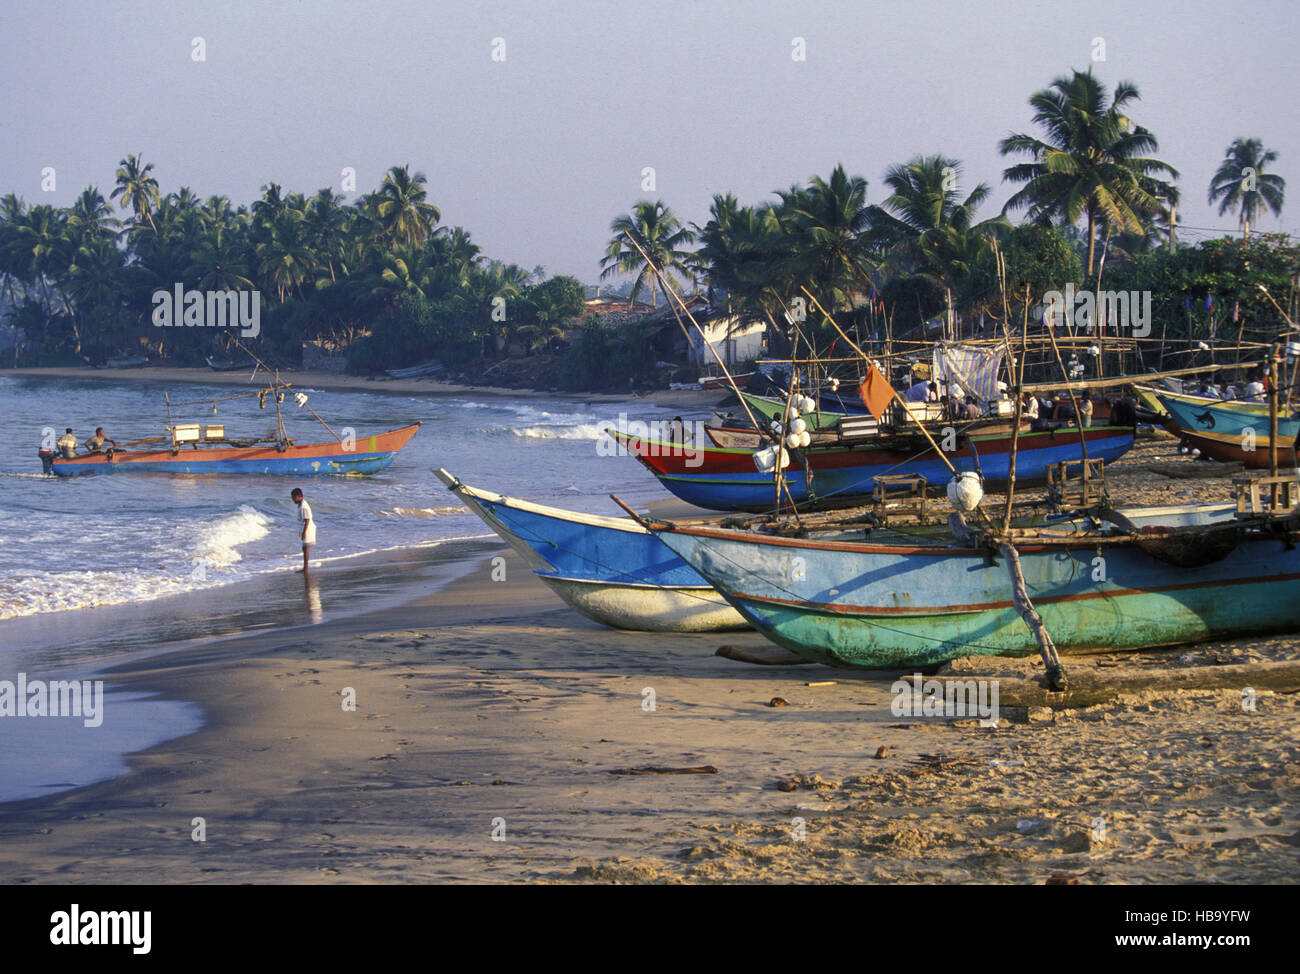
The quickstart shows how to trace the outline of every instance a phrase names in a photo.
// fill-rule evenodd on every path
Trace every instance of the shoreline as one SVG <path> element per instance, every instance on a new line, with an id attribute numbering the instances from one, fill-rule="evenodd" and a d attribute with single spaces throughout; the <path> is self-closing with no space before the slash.
<path id="1" fill-rule="evenodd" d="M 1292 732 L 1300 707 L 1294 695 L 1260 692 L 1257 712 L 1244 713 L 1237 691 L 1135 693 L 1110 704 L 980 728 L 977 720 L 900 720 L 890 709 L 894 674 L 835 670 L 816 665 L 753 666 L 713 655 L 721 643 L 761 652 L 770 645 L 756 633 L 658 635 L 605 629 L 570 612 L 509 552 L 504 581 L 493 581 L 492 560 L 470 559 L 452 582 L 406 604 L 296 630 L 254 633 L 121 663 L 104 674 L 117 690 L 196 704 L 205 720 L 200 730 L 128 756 L 125 775 L 58 794 L 0 805 L 0 882 L 13 883 L 311 883 L 1112 882 L 1291 882 L 1300 874 L 1293 851 L 1300 834 L 1300 756 Z M 1234 662 L 1300 656 L 1300 637 L 1199 645 L 1187 653 Z M 1073 668 L 1115 666 L 1135 653 L 1070 659 Z M 650 767 L 715 769 L 715 773 L 626 775 L 619 770 Z M 1181 665 L 1178 649 L 1140 655 L 1149 665 Z M 990 662 L 1031 674 L 1036 660 Z M 355 712 L 340 702 L 354 691 Z"/>
<path id="2" fill-rule="evenodd" d="M 433 397 L 472 396 L 529 399 L 563 399 L 589 403 L 636 402 L 704 411 L 721 404 L 728 394 L 718 390 L 659 390 L 636 397 L 626 393 L 554 392 L 491 386 L 479 386 L 442 382 L 427 378 L 400 379 L 355 377 L 333 372 L 296 370 L 282 374 L 294 387 L 336 391 L 367 392 L 379 394 L 406 395 L 419 394 Z M 88 366 L 0 368 L 0 376 L 54 380 L 125 381 L 243 386 L 257 386 L 249 378 L 251 370 L 220 372 L 201 367 L 148 366 L 129 368 L 96 368 Z"/>

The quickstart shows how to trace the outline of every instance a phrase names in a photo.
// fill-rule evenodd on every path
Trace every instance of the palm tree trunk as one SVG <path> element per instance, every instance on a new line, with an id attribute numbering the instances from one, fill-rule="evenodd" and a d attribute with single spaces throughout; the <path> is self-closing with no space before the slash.
<path id="1" fill-rule="evenodd" d="M 1087 258 L 1087 276 L 1091 278 L 1094 264 L 1095 244 L 1095 213 L 1090 207 L 1088 211 L 1087 231 L 1088 235 Z"/>

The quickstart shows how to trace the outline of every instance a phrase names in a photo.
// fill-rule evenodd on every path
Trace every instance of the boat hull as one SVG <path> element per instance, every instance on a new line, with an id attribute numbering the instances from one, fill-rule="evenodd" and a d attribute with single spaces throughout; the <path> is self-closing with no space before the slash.
<path id="1" fill-rule="evenodd" d="M 115 449 L 110 457 L 107 453 L 65 458 L 55 457 L 51 469 L 57 476 L 68 477 L 97 474 L 140 473 L 144 472 L 192 475 L 219 474 L 259 474 L 299 476 L 372 474 L 387 467 L 422 425 L 418 423 L 398 430 L 355 439 L 355 449 L 347 450 L 341 443 L 288 445 L 282 451 L 274 447 L 237 447 L 181 448 L 174 454 L 170 449 L 144 451 Z"/>
<path id="2" fill-rule="evenodd" d="M 679 528 L 658 532 L 662 540 L 713 583 L 765 637 L 813 661 L 856 668 L 893 669 L 935 664 L 959 657 L 987 655 L 1028 656 L 1039 651 L 1033 635 L 1011 603 L 1008 567 L 973 549 L 852 545 L 757 537 L 742 533 Z M 1112 651 L 1300 629 L 1294 606 L 1300 598 L 1300 548 L 1288 548 L 1281 537 L 1248 537 L 1224 559 L 1197 568 L 1180 567 L 1159 561 L 1128 540 L 1082 540 L 1074 548 L 1021 546 L 1020 557 L 1029 595 L 1061 652 Z M 1216 509 L 1223 518 L 1232 516 L 1227 507 Z"/>
<path id="3" fill-rule="evenodd" d="M 531 570 L 573 609 L 596 622 L 616 628 L 647 631 L 680 632 L 718 631 L 748 628 L 748 624 L 710 584 L 634 520 L 582 514 L 528 502 L 464 485 L 443 469 L 434 473 L 477 515 L 522 557 Z"/>
<path id="4" fill-rule="evenodd" d="M 784 474 L 781 502 L 787 507 L 790 499 L 799 506 L 848 506 L 870 495 L 876 476 L 891 474 L 921 474 L 931 483 L 945 483 L 952 475 L 943 460 L 917 433 L 916 438 L 886 446 L 869 444 L 795 451 Z M 696 506 L 717 511 L 769 511 L 777 505 L 775 474 L 757 471 L 752 449 L 694 447 L 631 437 L 609 430 L 622 447 L 639 459 L 675 496 Z M 1083 452 L 1077 427 L 1057 430 L 1021 433 L 1017 441 L 1017 482 L 1024 483 L 1044 480 L 1048 465 L 1082 459 Z M 1006 432 L 970 436 L 945 455 L 959 471 L 980 471 L 989 484 L 1008 479 L 1011 435 Z M 1088 458 L 1114 461 L 1134 445 L 1133 427 L 1090 427 L 1085 430 Z"/>
<path id="5" fill-rule="evenodd" d="M 1257 441 L 1268 441 L 1270 429 L 1269 405 L 1249 402 L 1212 400 L 1155 390 L 1154 395 L 1184 434 L 1210 434 L 1214 439 L 1235 438 L 1240 442 L 1249 434 Z M 1284 409 L 1278 418 L 1279 443 L 1293 444 L 1300 433 L 1300 413 L 1290 414 Z"/>
<path id="6" fill-rule="evenodd" d="M 769 420 L 780 420 L 785 410 L 785 401 L 743 392 L 741 395 L 752 411 Z M 802 415 L 810 430 L 831 430 L 847 414 L 843 412 L 816 411 Z"/>
<path id="7" fill-rule="evenodd" d="M 1256 437 L 1252 442 L 1240 435 L 1217 435 L 1213 433 L 1180 430 L 1178 434 L 1186 440 L 1189 447 L 1199 450 L 1203 455 L 1219 462 L 1239 462 L 1251 469 L 1266 469 L 1271 467 L 1270 439 L 1266 432 L 1262 437 Z M 1294 467 L 1297 463 L 1297 453 L 1294 441 L 1286 442 L 1279 436 L 1278 461 L 1281 467 Z M 1246 448 L 1253 444 L 1253 449 Z"/>

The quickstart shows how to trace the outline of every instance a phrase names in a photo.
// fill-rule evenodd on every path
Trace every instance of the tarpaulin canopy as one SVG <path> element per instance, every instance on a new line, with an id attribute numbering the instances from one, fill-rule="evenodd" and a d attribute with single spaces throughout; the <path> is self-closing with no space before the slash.
<path id="1" fill-rule="evenodd" d="M 999 380 L 1004 354 L 1003 348 L 999 346 L 978 346 L 953 343 L 938 343 L 933 350 L 933 377 L 948 384 L 948 394 L 974 395 L 983 400 L 997 400 L 1001 395 Z"/>

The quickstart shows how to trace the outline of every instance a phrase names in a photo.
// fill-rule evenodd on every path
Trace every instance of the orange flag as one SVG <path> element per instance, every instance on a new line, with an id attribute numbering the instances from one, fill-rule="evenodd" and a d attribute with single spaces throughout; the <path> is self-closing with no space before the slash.
<path id="1" fill-rule="evenodd" d="M 879 421 L 894 397 L 894 391 L 885 376 L 876 368 L 874 364 L 869 362 L 867 373 L 859 387 L 859 395 L 863 403 L 875 419 Z"/>

